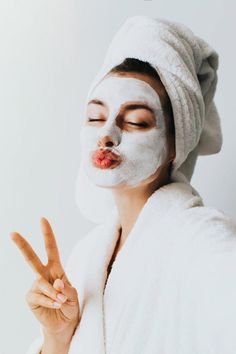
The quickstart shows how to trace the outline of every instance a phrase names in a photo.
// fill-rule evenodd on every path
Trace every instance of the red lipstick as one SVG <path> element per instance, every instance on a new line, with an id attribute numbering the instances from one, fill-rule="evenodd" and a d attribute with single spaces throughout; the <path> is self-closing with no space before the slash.
<path id="1" fill-rule="evenodd" d="M 92 154 L 91 159 L 94 166 L 102 169 L 106 169 L 111 167 L 113 168 L 120 164 L 121 160 L 121 156 L 108 149 L 100 149 L 95 151 Z"/>

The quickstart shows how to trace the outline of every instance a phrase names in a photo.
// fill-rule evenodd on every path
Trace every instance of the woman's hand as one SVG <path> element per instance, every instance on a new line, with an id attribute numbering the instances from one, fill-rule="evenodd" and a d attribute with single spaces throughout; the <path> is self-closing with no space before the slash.
<path id="1" fill-rule="evenodd" d="M 55 237 L 51 227 L 46 218 L 41 218 L 41 228 L 44 236 L 45 246 L 48 258 L 48 263 L 44 266 L 28 242 L 17 232 L 10 233 L 12 239 L 16 244 L 24 256 L 29 265 L 33 268 L 37 276 L 30 289 L 26 294 L 26 300 L 31 310 L 43 327 L 44 332 L 48 335 L 57 337 L 61 334 L 63 338 L 68 338 L 68 336 L 72 336 L 80 318 L 80 309 L 77 291 L 71 284 L 66 275 L 61 263 Z"/>

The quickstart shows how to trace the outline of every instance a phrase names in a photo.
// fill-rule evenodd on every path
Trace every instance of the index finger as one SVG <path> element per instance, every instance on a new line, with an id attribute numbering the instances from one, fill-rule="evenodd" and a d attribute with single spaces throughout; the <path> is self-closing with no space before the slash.
<path id="1" fill-rule="evenodd" d="M 26 260 L 34 271 L 41 276 L 43 276 L 45 272 L 45 268 L 41 261 L 28 242 L 17 232 L 10 232 L 11 238 L 20 250 L 24 256 Z"/>

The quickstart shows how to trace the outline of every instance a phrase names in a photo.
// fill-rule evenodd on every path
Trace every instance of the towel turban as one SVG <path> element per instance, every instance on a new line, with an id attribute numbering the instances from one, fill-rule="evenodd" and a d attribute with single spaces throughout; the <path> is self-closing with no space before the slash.
<path id="1" fill-rule="evenodd" d="M 114 67 L 122 62 L 127 58 L 135 58 L 150 63 L 157 72 L 170 98 L 174 117 L 176 156 L 173 162 L 171 178 L 173 182 L 178 181 L 190 184 L 190 182 L 198 155 L 208 155 L 218 153 L 222 145 L 222 134 L 219 115 L 213 100 L 217 83 L 218 54 L 211 46 L 202 39 L 198 37 L 185 25 L 163 19 L 144 16 L 133 16 L 128 18 L 114 36 L 107 50 L 103 64 L 93 80 L 89 89 L 85 105 L 86 106 L 91 92 L 99 82 Z M 115 208 L 112 193 L 107 189 L 99 187 L 90 182 L 83 168 L 83 163 L 81 160 L 76 183 L 76 202 L 82 214 L 91 221 L 98 223 L 104 220 L 111 209 Z M 198 194 L 196 190 L 192 187 L 193 191 Z"/>

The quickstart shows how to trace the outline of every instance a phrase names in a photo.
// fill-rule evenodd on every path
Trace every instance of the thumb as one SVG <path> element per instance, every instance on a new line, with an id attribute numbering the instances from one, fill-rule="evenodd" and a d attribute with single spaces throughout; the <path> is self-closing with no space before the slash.
<path id="1" fill-rule="evenodd" d="M 53 286 L 57 291 L 59 291 L 67 297 L 67 299 L 73 302 L 75 301 L 76 303 L 78 300 L 78 296 L 76 288 L 73 287 L 65 281 L 63 281 L 63 280 L 59 278 L 54 281 Z"/>

